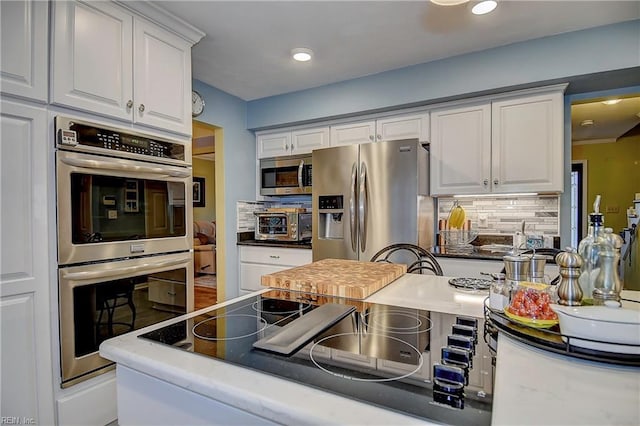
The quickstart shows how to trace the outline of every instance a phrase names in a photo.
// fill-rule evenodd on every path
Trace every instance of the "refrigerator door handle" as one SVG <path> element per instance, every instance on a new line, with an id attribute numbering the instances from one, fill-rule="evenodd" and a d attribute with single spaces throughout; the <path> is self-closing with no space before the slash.
<path id="1" fill-rule="evenodd" d="M 300 160 L 300 162 L 298 168 L 298 176 L 297 174 L 298 181 L 298 185 L 301 189 L 303 186 L 303 178 L 304 160 Z"/>
<path id="2" fill-rule="evenodd" d="M 358 169 L 357 168 L 357 163 L 354 162 L 352 166 L 351 180 L 350 191 L 349 208 L 350 224 L 350 229 L 351 245 L 353 252 L 357 252 L 357 243 L 356 220 L 356 200 L 357 178 Z"/>
<path id="3" fill-rule="evenodd" d="M 362 161 L 360 169 L 358 203 L 358 219 L 360 242 L 360 249 L 363 253 L 366 249 L 367 221 L 367 207 L 368 203 L 367 196 L 367 169 L 366 164 Z"/>

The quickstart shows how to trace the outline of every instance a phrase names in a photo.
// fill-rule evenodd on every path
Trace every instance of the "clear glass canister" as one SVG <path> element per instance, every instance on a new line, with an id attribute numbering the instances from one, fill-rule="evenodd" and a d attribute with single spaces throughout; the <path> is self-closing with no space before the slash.
<path id="1" fill-rule="evenodd" d="M 504 273 L 493 274 L 493 280 L 490 287 L 490 292 L 489 303 L 491 308 L 499 311 L 503 311 L 505 307 L 509 305 L 511 287 L 506 281 Z"/>

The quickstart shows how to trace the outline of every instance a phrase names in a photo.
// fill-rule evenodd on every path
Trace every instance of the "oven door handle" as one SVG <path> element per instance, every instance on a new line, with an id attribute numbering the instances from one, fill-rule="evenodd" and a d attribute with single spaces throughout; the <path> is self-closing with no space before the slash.
<path id="1" fill-rule="evenodd" d="M 79 281 L 83 281 L 115 277 L 115 276 L 128 275 L 149 269 L 163 268 L 164 267 L 177 265 L 186 263 L 184 259 L 179 259 L 177 260 L 173 260 L 156 263 L 146 263 L 139 265 L 115 269 L 100 271 L 69 272 L 63 269 L 61 271 L 61 278 L 69 280 Z"/>
<path id="2" fill-rule="evenodd" d="M 166 176 L 177 177 L 189 177 L 191 174 L 189 170 L 170 170 L 160 167 L 156 167 L 133 165 L 124 164 L 119 162 L 101 161 L 89 159 L 70 158 L 66 157 L 61 159 L 65 164 L 73 166 L 91 169 L 109 170 L 118 171 L 123 171 L 141 173 L 147 173 Z"/>

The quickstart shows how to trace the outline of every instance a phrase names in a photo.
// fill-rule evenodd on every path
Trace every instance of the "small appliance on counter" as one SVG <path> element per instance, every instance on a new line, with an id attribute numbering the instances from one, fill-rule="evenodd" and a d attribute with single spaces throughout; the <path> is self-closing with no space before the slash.
<path id="1" fill-rule="evenodd" d="M 258 211 L 254 212 L 255 218 L 255 224 L 254 239 L 260 241 L 275 241 L 292 242 L 309 241 L 312 237 L 312 220 L 311 213 L 307 212 L 307 208 L 283 207 L 278 208 L 269 208 L 264 211 Z"/>

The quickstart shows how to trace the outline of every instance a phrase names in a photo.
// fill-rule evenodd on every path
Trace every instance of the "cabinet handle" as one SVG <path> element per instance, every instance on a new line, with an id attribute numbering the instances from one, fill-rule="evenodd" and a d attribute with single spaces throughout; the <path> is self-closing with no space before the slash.
<path id="1" fill-rule="evenodd" d="M 292 143 L 290 146 L 290 150 L 292 153 L 294 149 L 294 145 Z"/>
<path id="2" fill-rule="evenodd" d="M 494 185 L 498 185 L 499 183 L 498 179 L 494 179 L 493 183 Z"/>
<path id="3" fill-rule="evenodd" d="M 372 135 L 370 135 L 369 138 L 371 141 L 374 141 L 374 136 Z"/>
<path id="4" fill-rule="evenodd" d="M 379 142 L 382 138 L 380 134 L 376 135 L 376 137 Z"/>
<path id="5" fill-rule="evenodd" d="M 488 186 L 488 179 L 484 179 L 483 184 L 484 186 Z"/>
<path id="6" fill-rule="evenodd" d="M 279 259 L 280 257 L 281 256 L 273 255 L 268 256 L 273 259 Z"/>
<path id="7" fill-rule="evenodd" d="M 138 107 L 140 113 L 144 112 L 145 108 L 144 104 L 140 104 L 139 109 Z"/>
<path id="8" fill-rule="evenodd" d="M 126 104 L 127 109 L 131 109 L 133 106 L 133 102 L 132 100 L 128 100 L 128 102 Z"/>
<path id="9" fill-rule="evenodd" d="M 177 294 L 176 292 L 172 292 L 168 291 L 167 294 L 167 295 L 172 296 L 176 296 Z"/>

